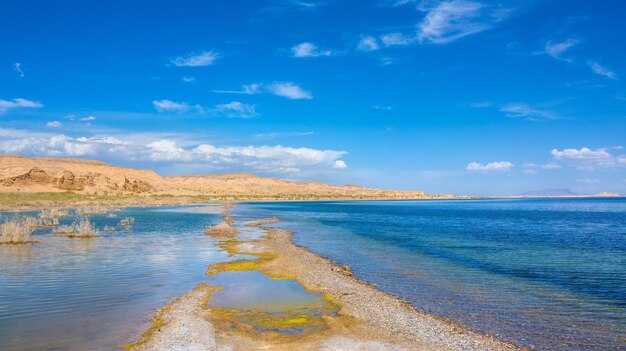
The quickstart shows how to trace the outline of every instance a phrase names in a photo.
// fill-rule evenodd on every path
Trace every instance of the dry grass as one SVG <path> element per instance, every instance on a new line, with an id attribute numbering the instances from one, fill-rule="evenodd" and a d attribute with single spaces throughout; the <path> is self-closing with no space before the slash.
<path id="1" fill-rule="evenodd" d="M 110 212 L 110 209 L 105 207 L 95 206 L 93 207 L 84 207 L 76 208 L 75 211 L 76 216 L 89 215 L 100 214 L 104 214 Z"/>
<path id="2" fill-rule="evenodd" d="M 32 238 L 32 233 L 36 225 L 37 219 L 33 217 L 20 217 L 16 215 L 14 219 L 7 218 L 0 226 L 0 244 L 9 244 L 26 243 L 35 242 Z"/>
<path id="3" fill-rule="evenodd" d="M 64 210 L 60 208 L 51 208 L 49 209 L 40 211 L 39 215 L 38 215 L 40 219 L 56 219 L 69 216 L 70 212 L 66 210 Z"/>
<path id="4" fill-rule="evenodd" d="M 121 219 L 118 225 L 121 228 L 127 231 L 133 230 L 132 229 L 132 224 L 133 226 L 135 222 L 135 218 L 133 217 L 128 217 Z"/>
<path id="5" fill-rule="evenodd" d="M 72 233 L 67 235 L 71 237 L 95 237 L 99 236 L 99 232 L 91 222 L 90 223 L 89 217 L 85 216 L 75 220 L 71 225 L 72 229 Z"/>
<path id="6" fill-rule="evenodd" d="M 59 225 L 59 219 L 57 218 L 40 218 L 36 219 L 36 224 L 33 226 L 36 228 L 43 228 L 54 227 Z"/>

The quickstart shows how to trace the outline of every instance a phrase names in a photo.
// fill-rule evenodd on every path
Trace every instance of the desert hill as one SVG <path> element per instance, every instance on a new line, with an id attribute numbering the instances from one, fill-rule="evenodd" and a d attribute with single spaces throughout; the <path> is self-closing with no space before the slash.
<path id="1" fill-rule="evenodd" d="M 28 157 L 7 155 L 0 157 L 0 192 L 13 193 L 72 192 L 82 194 L 135 195 L 225 195 L 255 198 L 376 198 L 402 199 L 430 197 L 418 191 L 393 191 L 367 188 L 353 185 L 338 186 L 315 182 L 293 182 L 275 178 L 261 177 L 247 173 L 218 174 L 163 177 L 151 170 L 141 170 L 110 165 L 97 161 L 69 158 Z"/>

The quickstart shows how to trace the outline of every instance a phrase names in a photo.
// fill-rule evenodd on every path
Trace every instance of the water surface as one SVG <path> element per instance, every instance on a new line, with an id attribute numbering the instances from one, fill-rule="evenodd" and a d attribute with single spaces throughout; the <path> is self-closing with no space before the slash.
<path id="1" fill-rule="evenodd" d="M 265 217 L 278 216 L 284 221 L 274 225 L 293 231 L 295 242 L 342 264 L 349 265 L 357 278 L 378 284 L 379 288 L 404 299 L 423 311 L 448 318 L 474 331 L 488 334 L 530 348 L 545 350 L 626 350 L 626 206 L 626 198 L 613 199 L 522 199 L 459 201 L 295 202 L 247 204 L 234 212 L 244 215 L 254 213 Z"/>

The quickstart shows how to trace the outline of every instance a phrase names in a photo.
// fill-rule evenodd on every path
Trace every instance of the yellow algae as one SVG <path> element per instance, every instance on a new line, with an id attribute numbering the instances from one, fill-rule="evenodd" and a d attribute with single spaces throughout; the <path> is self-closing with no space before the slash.
<path id="1" fill-rule="evenodd" d="M 209 267 L 206 272 L 207 275 L 212 276 L 217 274 L 221 272 L 236 271 L 243 271 L 258 270 L 261 263 L 261 260 L 247 260 L 243 259 L 241 260 L 237 260 L 217 263 L 210 266 Z"/>

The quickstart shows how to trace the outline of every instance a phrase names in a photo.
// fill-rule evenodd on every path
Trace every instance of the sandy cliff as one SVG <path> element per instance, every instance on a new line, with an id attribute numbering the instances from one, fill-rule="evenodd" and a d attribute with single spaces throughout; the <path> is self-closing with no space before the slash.
<path id="1" fill-rule="evenodd" d="M 97 161 L 68 158 L 31 158 L 19 156 L 0 156 L 0 192 L 19 192 L 26 193 L 49 192 L 62 192 L 69 191 L 84 194 L 120 194 L 153 195 L 161 194 L 176 195 L 225 195 L 258 198 L 384 198 L 394 199 L 426 197 L 423 192 L 413 191 L 393 191 L 367 188 L 353 185 L 340 186 L 330 185 L 318 182 L 292 182 L 274 178 L 260 177 L 253 174 L 243 173 L 161 177 L 151 170 L 139 170 L 126 167 L 117 167 Z"/>

